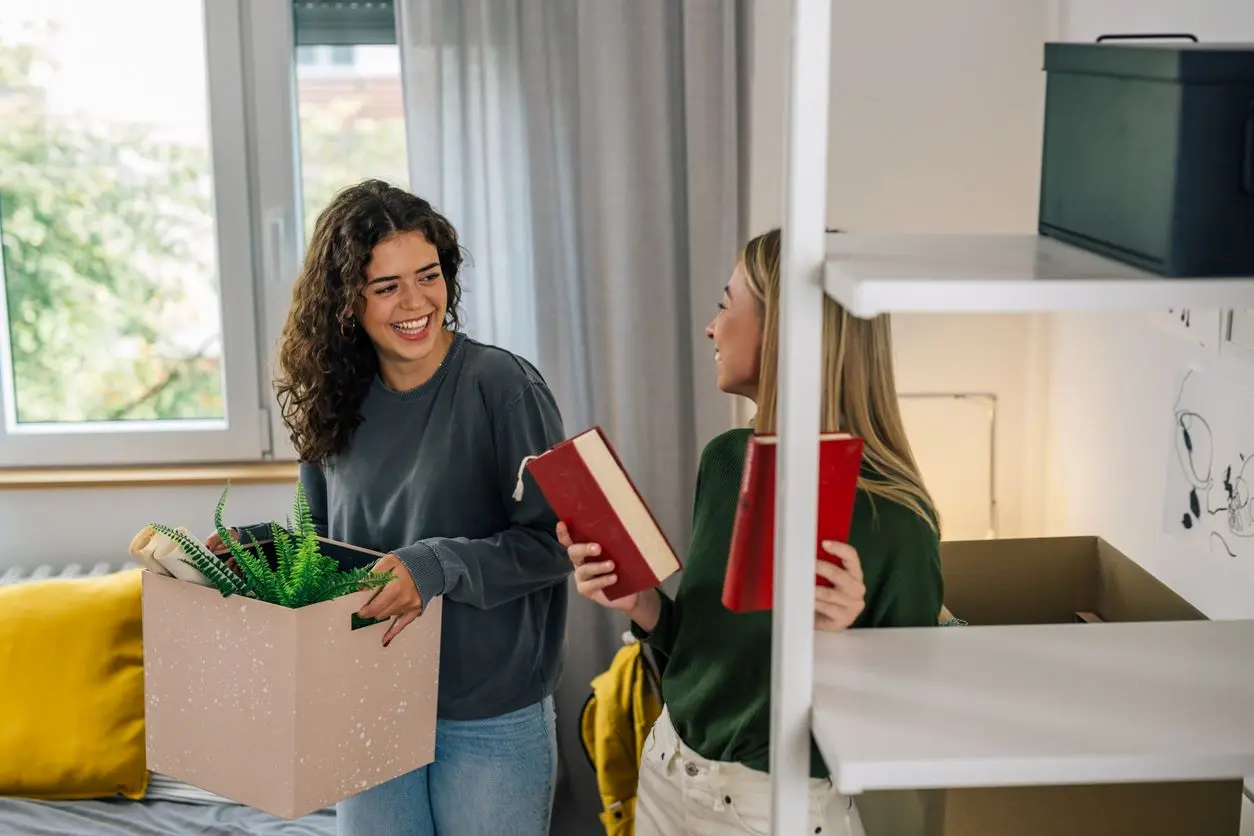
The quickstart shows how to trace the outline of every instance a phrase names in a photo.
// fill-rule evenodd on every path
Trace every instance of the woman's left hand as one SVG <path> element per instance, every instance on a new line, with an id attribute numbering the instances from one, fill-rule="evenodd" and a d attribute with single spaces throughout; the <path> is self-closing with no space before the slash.
<path id="1" fill-rule="evenodd" d="M 821 546 L 826 553 L 839 559 L 843 567 L 819 558 L 816 568 L 817 574 L 834 584 L 832 588 L 818 586 L 816 590 L 815 607 L 815 626 L 817 630 L 832 632 L 842 631 L 852 625 L 865 608 L 865 587 L 863 583 L 863 574 L 857 552 L 853 547 L 845 543 L 824 540 Z"/>
<path id="2" fill-rule="evenodd" d="M 393 554 L 387 554 L 376 562 L 372 570 L 376 572 L 393 574 L 391 580 L 382 586 L 357 613 L 360 618 L 368 619 L 394 618 L 384 636 L 382 641 L 384 648 L 406 627 L 422 614 L 423 602 L 412 576 L 402 562 Z"/>

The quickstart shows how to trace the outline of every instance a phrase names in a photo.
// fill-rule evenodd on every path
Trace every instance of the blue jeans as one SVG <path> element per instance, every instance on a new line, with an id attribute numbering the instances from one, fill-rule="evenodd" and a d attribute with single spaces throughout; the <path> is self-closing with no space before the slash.
<path id="1" fill-rule="evenodd" d="M 551 696 L 541 702 L 498 717 L 469 721 L 437 720 L 435 758 L 431 764 L 350 797 L 336 805 L 339 836 L 548 836 L 557 770 L 557 749 L 553 700 Z"/>

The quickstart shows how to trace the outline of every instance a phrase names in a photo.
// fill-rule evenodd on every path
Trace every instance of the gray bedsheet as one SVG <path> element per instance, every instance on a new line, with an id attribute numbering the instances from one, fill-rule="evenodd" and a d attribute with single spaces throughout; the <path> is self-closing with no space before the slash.
<path id="1" fill-rule="evenodd" d="M 103 800 L 60 802 L 47 802 L 0 797 L 0 835 L 5 836 L 181 836 L 185 834 L 199 836 L 336 836 L 334 811 L 322 811 L 294 821 L 283 820 L 241 805 L 231 804 L 200 804 L 161 800 L 130 801 L 126 800 Z"/>

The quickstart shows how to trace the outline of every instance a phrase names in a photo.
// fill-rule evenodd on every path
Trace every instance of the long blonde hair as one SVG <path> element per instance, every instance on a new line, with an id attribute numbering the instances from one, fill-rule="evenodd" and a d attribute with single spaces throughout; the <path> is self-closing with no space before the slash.
<path id="1" fill-rule="evenodd" d="M 872 473 L 859 478 L 858 487 L 865 492 L 903 505 L 922 517 L 939 536 L 939 519 L 911 451 L 899 409 L 893 368 L 890 320 L 886 314 L 870 319 L 853 318 L 838 302 L 825 295 L 822 331 L 822 382 L 821 431 L 826 432 L 848 432 L 864 440 L 864 462 Z M 763 328 L 758 377 L 755 432 L 765 434 L 776 432 L 777 402 L 781 241 L 778 228 L 750 240 L 741 254 L 749 291 L 758 304 Z"/>

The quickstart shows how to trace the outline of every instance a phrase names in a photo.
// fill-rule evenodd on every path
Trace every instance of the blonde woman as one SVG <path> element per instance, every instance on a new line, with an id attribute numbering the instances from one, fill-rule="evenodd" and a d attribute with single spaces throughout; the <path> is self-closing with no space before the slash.
<path id="1" fill-rule="evenodd" d="M 714 438 L 703 451 L 697 480 L 692 541 L 677 596 L 673 601 L 657 589 L 609 602 L 602 590 L 615 580 L 613 562 L 600 559 L 597 543 L 572 543 L 564 524 L 557 533 L 574 565 L 578 592 L 589 599 L 627 614 L 637 636 L 667 657 L 663 685 L 664 708 L 644 747 L 635 812 L 637 836 L 678 836 L 682 834 L 764 834 L 769 831 L 770 613 L 735 614 L 722 607 L 721 594 L 747 439 L 751 432 L 774 432 L 776 419 L 780 233 L 775 229 L 747 243 L 707 332 L 714 345 L 719 389 L 756 401 L 755 427 L 734 429 Z M 816 587 L 815 612 L 817 629 L 936 625 L 943 597 L 937 516 L 913 458 L 898 409 L 888 317 L 860 321 L 829 298 L 824 309 L 822 430 L 850 432 L 864 439 L 864 464 L 848 543 L 824 543 L 825 550 L 842 558 L 843 569 L 819 560 L 816 571 L 834 583 L 833 588 Z M 809 832 L 831 836 L 862 833 L 853 803 L 835 793 L 822 757 L 812 743 Z"/>

